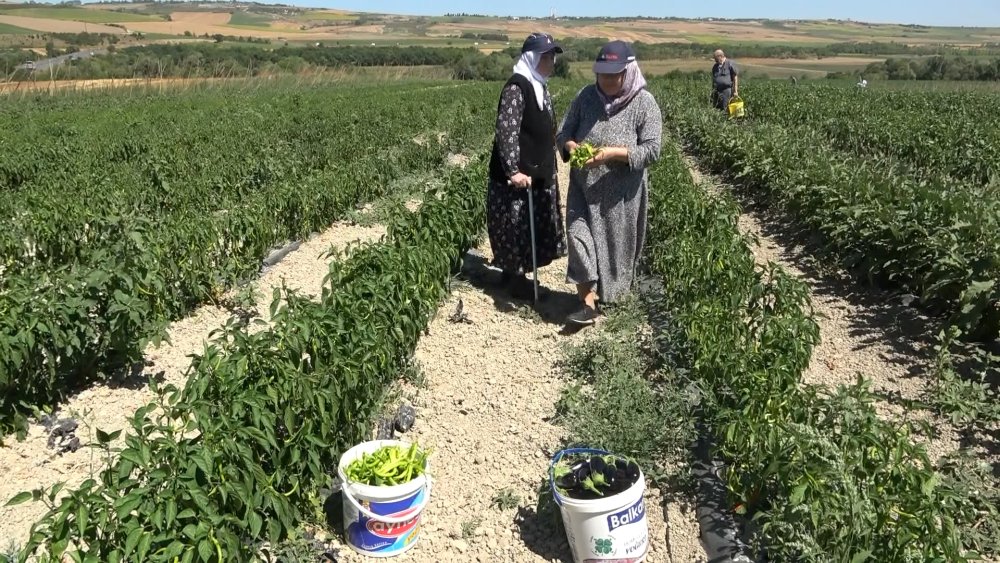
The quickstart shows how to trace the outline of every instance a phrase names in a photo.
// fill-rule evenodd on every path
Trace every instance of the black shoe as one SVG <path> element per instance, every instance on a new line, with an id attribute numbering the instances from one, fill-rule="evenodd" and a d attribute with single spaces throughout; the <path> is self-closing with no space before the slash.
<path id="1" fill-rule="evenodd" d="M 600 314 L 598 310 L 585 305 L 579 310 L 567 316 L 567 321 L 571 323 L 583 325 L 593 325 L 596 321 Z"/>
<path id="2" fill-rule="evenodd" d="M 563 258 L 568 256 L 568 250 L 567 245 L 565 240 L 560 240 L 556 248 L 556 254 L 557 258 Z"/>
<path id="3" fill-rule="evenodd" d="M 512 279 L 507 286 L 511 297 L 520 300 L 532 300 L 534 297 L 534 291 L 533 282 L 524 276 L 519 276 Z"/>

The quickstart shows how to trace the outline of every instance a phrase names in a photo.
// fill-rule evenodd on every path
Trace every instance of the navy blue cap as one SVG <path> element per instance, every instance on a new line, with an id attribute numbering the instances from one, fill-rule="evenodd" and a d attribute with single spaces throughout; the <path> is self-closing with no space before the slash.
<path id="1" fill-rule="evenodd" d="M 616 40 L 608 43 L 602 47 L 593 66 L 593 72 L 600 74 L 617 74 L 625 70 L 627 64 L 636 60 L 635 54 L 631 47 L 624 41 Z"/>
<path id="2" fill-rule="evenodd" d="M 563 49 L 555 41 L 551 34 L 544 33 L 531 33 L 522 45 L 521 53 L 530 52 L 535 52 L 540 54 L 555 50 L 556 53 L 562 53 Z"/>

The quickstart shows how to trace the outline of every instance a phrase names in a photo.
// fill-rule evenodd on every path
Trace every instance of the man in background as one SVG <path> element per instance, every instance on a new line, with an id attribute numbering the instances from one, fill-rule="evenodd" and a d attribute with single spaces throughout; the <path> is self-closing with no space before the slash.
<path id="1" fill-rule="evenodd" d="M 738 96 L 738 87 L 739 79 L 737 70 L 730 60 L 728 60 L 724 52 L 720 49 L 715 51 L 714 55 L 715 63 L 712 69 L 713 84 L 712 97 L 712 104 L 717 108 L 726 112 L 730 101 L 733 97 Z"/>

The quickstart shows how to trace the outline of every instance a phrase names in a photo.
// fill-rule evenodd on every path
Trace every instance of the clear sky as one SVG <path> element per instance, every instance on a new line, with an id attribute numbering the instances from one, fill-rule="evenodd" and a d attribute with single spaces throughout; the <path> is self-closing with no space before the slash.
<path id="1" fill-rule="evenodd" d="M 284 0 L 288 5 L 335 8 L 363 11 L 421 15 L 442 15 L 446 13 L 473 13 L 491 15 L 547 16 L 554 7 L 558 16 L 602 16 L 709 17 L 792 19 L 849 19 L 877 23 L 907 23 L 927 25 L 968 26 L 1000 26 L 1000 0 L 728 0 L 716 2 L 701 0 L 642 0 L 620 1 L 578 0 L 491 0 L 487 2 L 463 0 Z"/>

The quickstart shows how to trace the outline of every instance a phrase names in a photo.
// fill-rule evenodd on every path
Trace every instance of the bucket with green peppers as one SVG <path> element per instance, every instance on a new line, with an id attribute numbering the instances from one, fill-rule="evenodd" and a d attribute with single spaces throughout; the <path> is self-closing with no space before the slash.
<path id="1" fill-rule="evenodd" d="M 342 504 L 345 541 L 352 549 L 366 556 L 387 557 L 399 555 L 413 547 L 419 537 L 422 514 L 429 504 L 432 482 L 428 470 L 429 451 L 416 444 L 393 440 L 376 440 L 361 443 L 342 454 L 338 467 Z"/>

